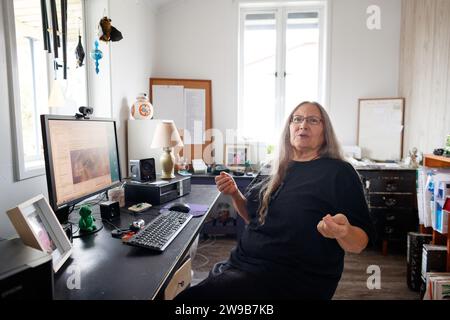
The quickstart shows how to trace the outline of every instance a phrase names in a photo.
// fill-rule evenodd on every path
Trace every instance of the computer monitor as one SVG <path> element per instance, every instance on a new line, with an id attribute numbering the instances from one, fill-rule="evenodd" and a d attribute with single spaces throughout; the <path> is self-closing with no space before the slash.
<path id="1" fill-rule="evenodd" d="M 41 121 L 49 200 L 50 204 L 61 223 L 66 222 L 70 211 L 70 207 L 83 200 L 105 191 L 121 184 L 121 179 L 118 148 L 115 121 L 108 119 L 78 119 L 68 116 L 41 115 Z"/>

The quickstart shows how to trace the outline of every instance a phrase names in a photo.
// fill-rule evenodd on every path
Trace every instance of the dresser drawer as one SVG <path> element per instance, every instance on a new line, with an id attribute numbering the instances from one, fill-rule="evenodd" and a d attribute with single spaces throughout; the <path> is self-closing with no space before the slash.
<path id="1" fill-rule="evenodd" d="M 416 191 L 416 175 L 415 171 L 359 171 L 359 174 L 369 187 L 369 192 L 392 192 L 415 193 Z"/>
<path id="2" fill-rule="evenodd" d="M 387 193 L 385 194 L 369 194 L 370 207 L 373 208 L 396 208 L 394 209 L 406 208 L 408 209 L 415 208 L 416 202 L 416 197 L 412 194 L 399 194 Z"/>
<path id="3" fill-rule="evenodd" d="M 406 240 L 406 234 L 411 231 L 416 231 L 417 229 L 418 221 L 417 212 L 409 210 L 399 210 L 377 209 L 371 209 L 371 216 L 373 221 L 379 238 L 384 239 L 397 239 Z"/>

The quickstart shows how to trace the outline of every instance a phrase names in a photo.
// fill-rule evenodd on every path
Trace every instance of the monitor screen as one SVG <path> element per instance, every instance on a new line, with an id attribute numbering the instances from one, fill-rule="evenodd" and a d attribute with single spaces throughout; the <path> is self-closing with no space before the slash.
<path id="1" fill-rule="evenodd" d="M 49 202 L 55 211 L 79 202 L 119 184 L 121 180 L 115 122 L 114 120 L 96 119 L 88 120 L 69 117 L 42 115 L 41 117 L 49 198 Z"/>

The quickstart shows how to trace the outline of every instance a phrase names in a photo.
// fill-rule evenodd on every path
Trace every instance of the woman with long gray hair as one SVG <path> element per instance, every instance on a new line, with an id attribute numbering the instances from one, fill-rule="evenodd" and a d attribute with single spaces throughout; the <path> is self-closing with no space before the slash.
<path id="1" fill-rule="evenodd" d="M 181 293 L 176 300 L 214 299 L 332 299 L 343 271 L 345 252 L 360 253 L 373 238 L 374 232 L 364 195 L 362 184 L 357 173 L 351 165 L 344 161 L 330 120 L 324 108 L 317 102 L 303 102 L 292 111 L 285 124 L 280 143 L 278 156 L 272 164 L 272 174 L 265 180 L 250 184 L 244 195 L 239 191 L 234 180 L 230 175 L 223 173 L 216 178 L 217 187 L 223 194 L 231 196 L 234 206 L 247 225 L 237 245 L 226 262 L 217 264 L 207 279 Z"/>

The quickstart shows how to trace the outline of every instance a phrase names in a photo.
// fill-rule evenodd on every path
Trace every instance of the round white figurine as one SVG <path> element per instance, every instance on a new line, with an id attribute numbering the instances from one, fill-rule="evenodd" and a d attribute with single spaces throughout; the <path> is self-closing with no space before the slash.
<path id="1" fill-rule="evenodd" d="M 145 93 L 141 93 L 137 98 L 131 109 L 131 113 L 134 119 L 139 120 L 152 119 L 153 115 L 153 107 L 149 100 L 148 99 Z"/>

